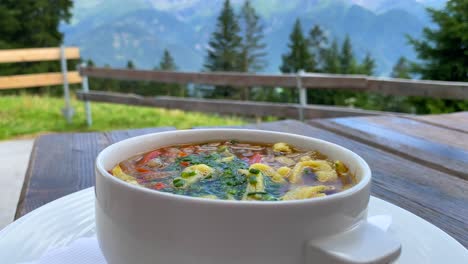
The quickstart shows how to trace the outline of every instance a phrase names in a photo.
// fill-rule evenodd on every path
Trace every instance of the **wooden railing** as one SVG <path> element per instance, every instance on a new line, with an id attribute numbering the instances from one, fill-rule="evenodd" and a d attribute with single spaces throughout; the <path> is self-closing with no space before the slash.
<path id="1" fill-rule="evenodd" d="M 62 85 L 64 82 L 64 75 L 61 73 L 41 73 L 39 74 L 29 74 L 9 76 L 0 77 L 0 89 L 9 89 L 28 88 L 49 86 L 58 85 Z M 68 72 L 66 76 L 69 84 L 80 83 L 82 79 L 80 75 L 76 72 Z"/>
<path id="2" fill-rule="evenodd" d="M 449 99 L 468 99 L 468 83 L 462 82 L 452 82 L 378 78 L 361 75 L 346 75 L 307 73 L 300 72 L 296 74 L 257 74 L 230 72 L 179 72 L 136 70 L 101 68 L 81 66 L 78 71 L 67 71 L 67 60 L 80 58 L 79 49 L 75 47 L 59 48 L 40 48 L 30 49 L 0 50 L 0 63 L 10 63 L 44 61 L 60 60 L 62 72 L 44 73 L 7 76 L 0 76 L 0 89 L 12 89 L 37 87 L 63 84 L 65 101 L 64 115 L 70 123 L 73 113 L 71 106 L 68 84 L 82 83 L 83 91 L 77 93 L 79 99 L 84 100 L 88 124 L 92 123 L 90 106 L 89 101 L 96 101 L 161 107 L 196 111 L 257 116 L 273 116 L 302 119 L 307 118 L 368 115 L 393 114 L 388 112 L 370 111 L 344 107 L 307 105 L 307 89 L 341 89 L 360 92 L 373 92 L 390 95 L 409 96 L 422 96 Z M 283 104 L 263 102 L 165 97 L 159 97 L 147 98 L 135 95 L 89 91 L 88 82 L 88 77 L 108 78 L 123 80 L 155 81 L 161 83 L 223 85 L 234 87 L 252 87 L 257 86 L 280 87 L 299 90 L 299 104 Z"/>
<path id="3" fill-rule="evenodd" d="M 345 107 L 314 105 L 308 105 L 303 107 L 297 104 L 250 101 L 211 99 L 191 98 L 186 98 L 165 96 L 151 97 L 145 97 L 134 94 L 128 94 L 97 91 L 83 92 L 77 91 L 77 98 L 81 100 L 133 105 L 156 107 L 171 109 L 176 109 L 209 113 L 262 117 L 273 116 L 283 118 L 289 118 L 298 119 L 299 111 L 302 109 L 305 119 L 326 118 L 352 116 L 361 116 L 391 114 L 387 112 L 371 111 Z"/>
<path id="4" fill-rule="evenodd" d="M 83 67 L 79 71 L 84 78 L 91 77 L 116 79 L 121 80 L 129 80 L 152 81 L 162 83 L 189 84 L 222 85 L 234 87 L 252 87 L 256 86 L 279 87 L 299 90 L 299 104 L 284 104 L 263 102 L 203 99 L 168 97 L 144 97 L 132 94 L 125 94 L 91 91 L 78 92 L 77 97 L 82 100 L 158 107 L 216 113 L 247 115 L 259 117 L 264 116 L 275 116 L 279 117 L 303 119 L 346 116 L 396 114 L 387 112 L 373 111 L 343 107 L 311 105 L 307 104 L 307 89 L 341 89 L 362 92 L 373 92 L 390 95 L 411 96 L 421 96 L 450 99 L 468 99 L 468 83 L 460 82 L 427 81 L 370 77 L 362 75 L 345 75 L 306 73 L 274 75 L 230 72 L 176 72 Z"/>
<path id="5" fill-rule="evenodd" d="M 70 122 L 74 112 L 70 103 L 69 84 L 81 83 L 82 79 L 77 71 L 73 71 L 69 72 L 67 68 L 67 60 L 80 58 L 79 48 L 75 47 L 65 47 L 46 48 L 18 49 L 0 50 L 0 63 L 14 63 L 27 62 L 50 61 L 60 60 L 61 64 L 61 72 L 49 73 L 28 74 L 8 76 L 0 76 L 0 90 L 5 89 L 18 89 L 38 87 L 57 85 L 63 85 L 65 102 L 65 108 L 63 109 L 63 113 L 69 123 Z"/>
<path id="6" fill-rule="evenodd" d="M 12 63 L 27 62 L 48 61 L 61 60 L 62 58 L 66 60 L 73 59 L 79 59 L 80 57 L 79 49 L 75 47 L 63 48 L 63 55 L 61 48 L 44 48 L 24 49 L 0 50 L 0 63 Z M 53 85 L 60 85 L 64 83 L 64 79 L 63 72 L 59 72 L 55 73 L 47 73 L 31 74 L 8 76 L 0 76 L 0 89 L 11 89 L 26 88 L 39 87 Z M 67 73 L 67 80 L 69 84 L 77 83 L 81 83 L 81 77 L 77 71 L 73 71 Z M 64 70 L 67 72 L 67 69 L 61 69 Z"/>
<path id="7" fill-rule="evenodd" d="M 468 83 L 464 82 L 455 82 L 433 81 L 399 79 L 387 78 L 379 78 L 360 75 L 320 74 L 313 73 L 270 75 L 243 73 L 223 72 L 180 72 L 158 71 L 134 70 L 102 68 L 80 68 L 80 74 L 84 76 L 125 80 L 133 80 L 152 81 L 164 83 L 170 83 L 185 84 L 189 83 L 213 85 L 226 85 L 235 87 L 264 86 L 291 88 L 296 88 L 300 85 L 306 89 L 341 89 L 357 91 L 367 91 L 390 95 L 411 96 L 425 96 L 434 98 L 455 99 L 468 99 Z"/>

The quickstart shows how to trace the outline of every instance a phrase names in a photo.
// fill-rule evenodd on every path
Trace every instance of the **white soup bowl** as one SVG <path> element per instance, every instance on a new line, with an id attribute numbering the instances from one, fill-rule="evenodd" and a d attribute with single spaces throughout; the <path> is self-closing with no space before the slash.
<path id="1" fill-rule="evenodd" d="M 121 141 L 105 148 L 98 156 L 96 162 L 96 225 L 99 244 L 107 261 L 112 264 L 151 264 L 155 263 L 170 264 L 288 264 L 335 263 L 389 263 L 400 255 L 400 243 L 385 232 L 367 222 L 367 209 L 370 196 L 371 171 L 366 162 L 359 156 L 346 148 L 318 139 L 291 134 L 256 130 L 234 129 L 207 129 L 174 131 L 144 135 Z M 132 156 L 158 148 L 172 145 L 227 140 L 231 139 L 247 142 L 269 143 L 284 142 L 304 150 L 317 150 L 332 159 L 343 161 L 356 176 L 358 183 L 350 189 L 324 197 L 304 200 L 282 201 L 244 201 L 214 200 L 171 194 L 129 184 L 107 173 L 118 163 Z"/>

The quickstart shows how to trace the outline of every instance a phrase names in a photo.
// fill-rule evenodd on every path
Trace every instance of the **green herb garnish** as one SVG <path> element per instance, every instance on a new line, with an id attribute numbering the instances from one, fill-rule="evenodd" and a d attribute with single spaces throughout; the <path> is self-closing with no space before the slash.
<path id="1" fill-rule="evenodd" d="M 266 192 L 251 192 L 246 195 L 248 196 L 261 195 L 265 195 L 269 193 Z"/>
<path id="2" fill-rule="evenodd" d="M 236 183 L 232 180 L 227 180 L 226 183 L 226 185 L 230 186 L 234 186 L 235 184 Z"/>
<path id="3" fill-rule="evenodd" d="M 249 172 L 253 174 L 259 174 L 260 172 L 260 170 L 254 168 L 250 168 L 252 169 L 249 169 Z"/>
<path id="4" fill-rule="evenodd" d="M 196 172 L 194 171 L 190 171 L 192 172 L 182 172 L 181 175 L 182 178 L 188 178 L 196 175 Z"/>
<path id="5" fill-rule="evenodd" d="M 177 178 L 173 180 L 173 184 L 175 188 L 176 187 L 178 188 L 183 186 L 185 182 L 186 181 L 180 178 Z"/>
<path id="6" fill-rule="evenodd" d="M 249 183 L 252 184 L 256 184 L 257 182 L 257 181 L 256 177 L 250 177 L 249 179 Z"/>

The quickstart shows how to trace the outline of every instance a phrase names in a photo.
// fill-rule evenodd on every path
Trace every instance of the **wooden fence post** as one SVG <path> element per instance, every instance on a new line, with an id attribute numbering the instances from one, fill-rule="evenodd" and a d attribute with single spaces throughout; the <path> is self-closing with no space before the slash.
<path id="1" fill-rule="evenodd" d="M 65 52 L 65 47 L 62 45 L 60 48 L 61 72 L 62 70 L 63 80 L 63 86 L 64 92 L 65 106 L 62 110 L 62 112 L 64 116 L 69 124 L 72 122 L 72 118 L 74 114 L 74 110 L 71 106 L 70 97 L 69 85 L 68 81 L 68 77 L 67 60 Z"/>
<path id="2" fill-rule="evenodd" d="M 86 120 L 88 127 L 92 126 L 92 115 L 90 102 L 88 100 L 84 100 L 85 112 L 86 116 Z M 82 88 L 83 92 L 88 93 L 89 91 L 88 76 L 84 75 L 82 77 Z M 88 65 L 85 62 L 81 64 L 81 67 L 84 68 Z"/>
<path id="3" fill-rule="evenodd" d="M 304 107 L 308 106 L 307 105 L 307 93 L 306 89 L 302 86 L 302 79 L 301 79 L 304 74 L 304 70 L 299 70 L 296 77 L 297 83 L 297 88 L 299 92 L 299 109 L 298 107 L 299 113 L 299 120 L 303 122 L 304 120 Z"/>

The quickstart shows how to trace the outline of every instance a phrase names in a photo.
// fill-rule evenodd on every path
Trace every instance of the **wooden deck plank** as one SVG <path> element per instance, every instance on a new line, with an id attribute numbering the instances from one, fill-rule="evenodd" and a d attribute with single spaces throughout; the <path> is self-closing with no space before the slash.
<path id="1" fill-rule="evenodd" d="M 15 218 L 20 216 L 43 204 L 41 200 L 53 200 L 53 198 L 49 198 L 48 190 L 54 190 L 55 196 L 60 197 L 72 192 L 74 190 L 66 190 L 67 187 L 59 188 L 56 187 L 55 181 L 47 179 L 50 177 L 61 175 L 66 175 L 59 180 L 63 180 L 68 174 L 65 167 L 58 164 L 71 164 L 72 161 L 70 155 L 64 155 L 64 153 L 71 153 L 70 135 L 54 135 L 54 137 L 48 135 L 42 136 L 36 139 L 30 157 L 30 163 L 25 178 L 19 201 Z M 44 183 L 37 179 L 38 178 L 44 179 Z M 50 146 L 61 146 L 55 148 Z M 66 182 L 70 183 L 73 179 Z"/>
<path id="2" fill-rule="evenodd" d="M 468 133 L 468 111 L 464 111 L 466 112 L 461 112 L 446 114 L 431 115 L 415 116 L 408 116 L 407 118 L 416 120 L 430 124 L 462 132 Z"/>
<path id="3" fill-rule="evenodd" d="M 348 137 L 402 156 L 406 158 L 462 178 L 468 179 L 468 149 L 456 145 L 456 141 L 450 138 L 450 143 L 444 142 L 444 137 L 456 136 L 467 137 L 457 131 L 444 130 L 442 133 L 439 127 L 427 127 L 427 124 L 417 123 L 412 123 L 407 119 L 400 119 L 396 117 L 384 117 L 366 118 L 357 117 L 353 118 L 340 118 L 308 121 L 311 124 L 333 132 Z M 381 119 L 383 124 L 377 122 Z M 394 121 L 386 121 L 382 119 L 393 120 Z M 434 138 L 430 139 L 432 133 Z"/>
<path id="4" fill-rule="evenodd" d="M 168 127 L 158 128 L 140 129 L 128 131 L 124 130 L 104 133 L 74 133 L 45 135 L 37 138 L 31 154 L 30 163 L 26 175 L 16 214 L 17 218 L 47 203 L 63 196 L 94 185 L 95 176 L 94 173 L 94 161 L 98 153 L 108 145 L 130 137 L 149 133 L 166 131 L 175 129 Z"/>
<path id="5" fill-rule="evenodd" d="M 390 116 L 383 118 L 379 116 L 369 118 L 365 117 L 359 119 L 360 121 L 364 120 L 367 122 L 372 123 L 385 128 L 390 129 L 393 131 L 423 139 L 428 141 L 446 145 L 464 150 L 468 150 L 468 133 L 466 133 L 426 123 L 411 119 L 397 117 L 395 116 Z"/>

